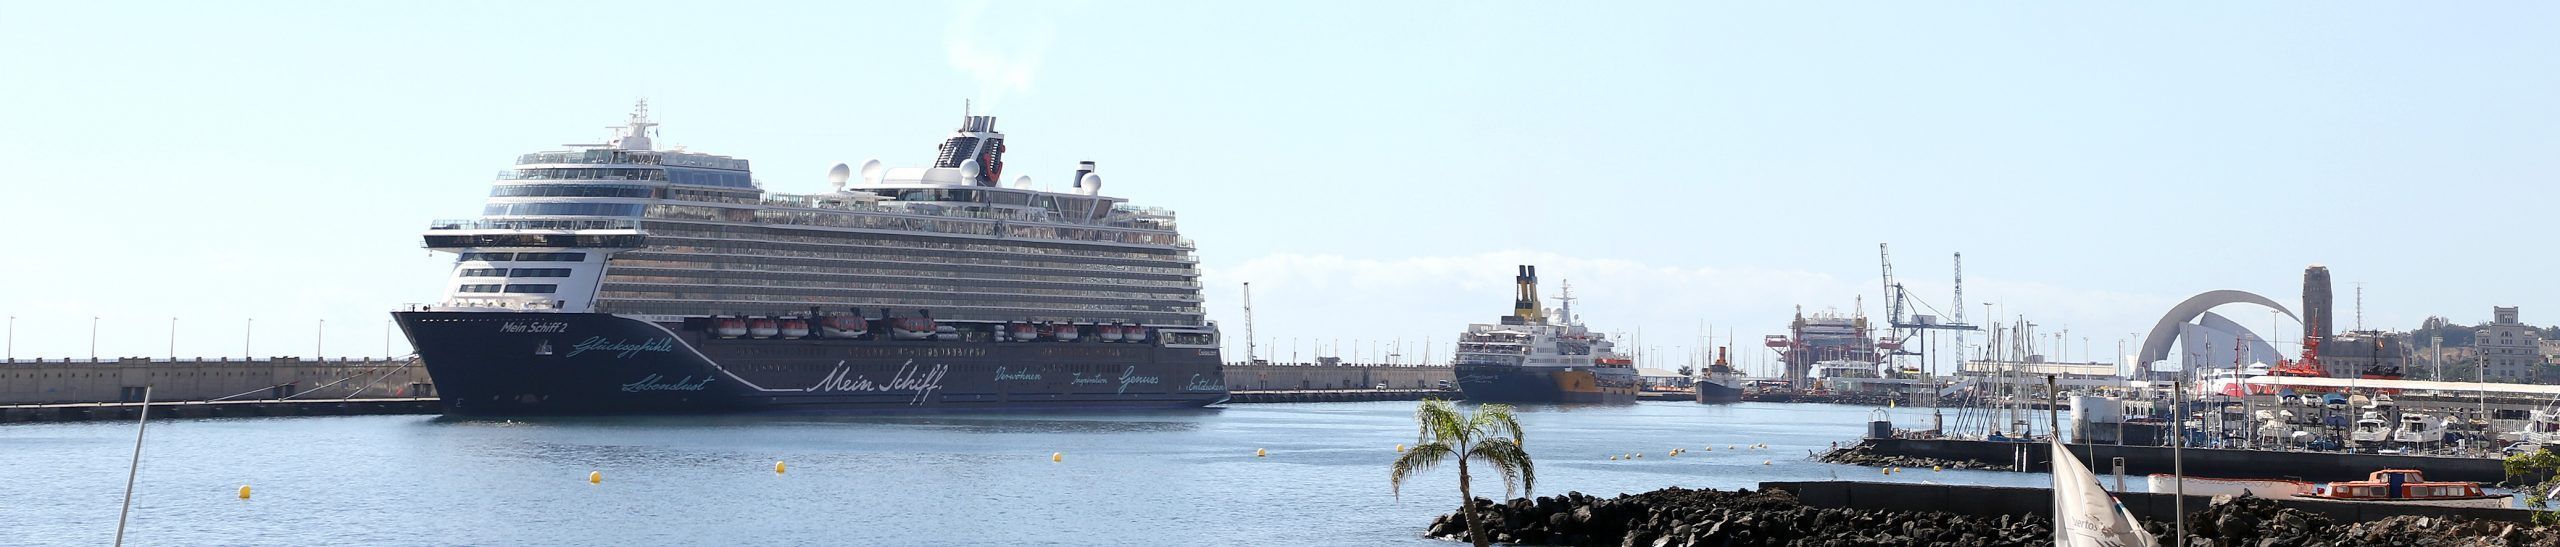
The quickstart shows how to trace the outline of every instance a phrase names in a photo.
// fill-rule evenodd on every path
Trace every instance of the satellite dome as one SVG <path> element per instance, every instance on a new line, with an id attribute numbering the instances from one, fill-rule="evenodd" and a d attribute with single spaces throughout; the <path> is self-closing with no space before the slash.
<path id="1" fill-rule="evenodd" d="M 962 161 L 958 166 L 961 176 L 964 180 L 973 180 L 978 177 L 982 169 L 980 163 L 974 159 L 968 159 Z"/>
<path id="2" fill-rule="evenodd" d="M 1033 183 L 1030 176 L 1025 175 L 1023 176 L 1018 176 L 1012 187 L 1016 189 L 1031 189 Z"/>
<path id="3" fill-rule="evenodd" d="M 1087 173 L 1082 178 L 1080 184 L 1080 188 L 1085 195 L 1098 195 L 1102 185 L 1102 179 L 1098 173 Z"/>
<path id="4" fill-rule="evenodd" d="M 861 176 L 868 184 L 875 185 L 881 184 L 885 169 L 880 161 L 876 159 L 872 159 L 865 162 L 860 169 Z"/>
<path id="5" fill-rule="evenodd" d="M 850 178 L 852 174 L 852 170 L 850 166 L 844 163 L 836 163 L 829 171 L 827 177 L 831 185 L 838 189 L 842 188 Z"/>

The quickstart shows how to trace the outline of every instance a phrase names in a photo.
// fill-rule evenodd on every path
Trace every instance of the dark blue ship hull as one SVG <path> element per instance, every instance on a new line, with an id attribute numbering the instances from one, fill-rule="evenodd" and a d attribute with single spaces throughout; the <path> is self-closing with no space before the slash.
<path id="1" fill-rule="evenodd" d="M 1632 369 L 1612 368 L 1523 367 L 1514 365 L 1461 363 L 1453 366 L 1458 386 L 1468 401 L 1478 402 L 1543 404 L 1570 403 L 1630 404 L 1635 402 L 1639 381 Z"/>
<path id="2" fill-rule="evenodd" d="M 978 410 L 1196 407 L 1224 402 L 1228 396 L 1215 348 L 1165 347 L 1158 343 L 931 341 L 847 339 L 723 339 L 682 323 L 657 323 L 607 314 L 519 312 L 396 312 L 394 316 L 428 368 L 448 414 L 599 414 L 787 410 Z"/>
<path id="3" fill-rule="evenodd" d="M 1711 380 L 1702 380 L 1695 383 L 1696 389 L 1696 402 L 1713 404 L 1730 403 L 1740 402 L 1744 391 L 1738 388 Z"/>

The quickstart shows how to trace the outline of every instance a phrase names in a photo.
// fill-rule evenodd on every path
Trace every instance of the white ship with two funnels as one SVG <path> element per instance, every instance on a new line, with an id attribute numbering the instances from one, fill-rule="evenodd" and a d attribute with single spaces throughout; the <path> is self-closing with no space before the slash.
<path id="1" fill-rule="evenodd" d="M 1078 165 L 1064 192 L 1034 189 L 1028 177 L 1004 180 L 1006 141 L 991 116 L 965 116 L 927 168 L 837 165 L 827 174 L 834 191 L 811 194 L 768 193 L 743 159 L 656 147 L 644 103 L 608 142 L 520 156 L 498 179 L 480 219 L 435 222 L 424 235 L 427 248 L 456 254 L 445 300 L 394 314 L 433 376 L 449 413 L 596 413 L 824 408 L 972 408 L 1201 406 L 1226 400 L 1215 325 L 1205 320 L 1193 244 L 1178 234 L 1173 213 L 1103 195 L 1094 162 Z"/>

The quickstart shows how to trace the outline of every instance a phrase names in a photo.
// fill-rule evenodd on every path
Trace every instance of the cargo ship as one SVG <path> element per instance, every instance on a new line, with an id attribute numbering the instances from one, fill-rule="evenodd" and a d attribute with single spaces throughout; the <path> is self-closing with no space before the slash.
<path id="1" fill-rule="evenodd" d="M 1495 323 L 1470 325 L 1460 336 L 1453 367 L 1462 395 L 1469 401 L 1513 403 L 1634 403 L 1641 383 L 1632 359 L 1613 351 L 1614 344 L 1605 334 L 1592 331 L 1572 316 L 1570 285 L 1559 299 L 1562 305 L 1555 317 L 1550 318 L 1540 304 L 1534 266 L 1520 266 L 1514 281 L 1517 289 L 1513 313 Z"/>
<path id="2" fill-rule="evenodd" d="M 1094 162 L 1082 162 L 1059 191 L 1033 187 L 1029 177 L 1004 180 L 1006 139 L 991 116 L 965 115 L 925 168 L 835 164 L 825 175 L 830 191 L 792 195 L 767 191 L 744 159 L 655 146 L 656 128 L 643 102 L 607 142 L 523 155 L 497 177 L 480 218 L 433 222 L 423 235 L 425 247 L 454 255 L 443 300 L 392 314 L 430 372 L 445 411 L 460 414 L 699 412 L 766 410 L 1053 409 L 1204 406 L 1227 400 L 1216 325 L 1205 319 L 1194 244 L 1177 233 L 1174 213 L 1104 195 Z"/>

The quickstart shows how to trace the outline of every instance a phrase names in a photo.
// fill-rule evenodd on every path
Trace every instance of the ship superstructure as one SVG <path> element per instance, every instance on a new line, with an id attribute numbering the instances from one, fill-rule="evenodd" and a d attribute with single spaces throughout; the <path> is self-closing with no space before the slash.
<path id="1" fill-rule="evenodd" d="M 1513 313 L 1492 324 L 1472 324 L 1460 335 L 1453 365 L 1460 389 L 1470 401 L 1548 403 L 1632 403 L 1641 384 L 1631 359 L 1614 352 L 1614 343 L 1604 334 L 1590 330 L 1573 316 L 1569 284 L 1560 300 L 1563 304 L 1552 319 L 1540 305 L 1534 266 L 1521 266 L 1515 280 L 1517 291 Z"/>
<path id="2" fill-rule="evenodd" d="M 1871 370 L 1882 362 L 1883 355 L 1870 333 L 1868 324 L 1864 316 L 1845 316 L 1832 312 L 1817 312 L 1808 316 L 1800 308 L 1790 326 L 1789 335 L 1769 335 L 1764 344 L 1778 352 L 1785 367 L 1786 380 L 1801 385 L 1822 375 L 1823 363 L 1830 363 L 1835 369 L 1842 363 L 1857 363 Z"/>
<path id="3" fill-rule="evenodd" d="M 992 116 L 967 115 L 937 150 L 930 168 L 835 165 L 826 175 L 832 191 L 804 194 L 768 192 L 743 159 L 659 147 L 644 103 L 606 142 L 520 156 L 496 181 L 480 219 L 435 222 L 424 236 L 428 248 L 457 255 L 444 301 L 398 315 L 438 380 L 449 407 L 610 412 L 625 408 L 896 404 L 973 406 L 1119 404 L 1199 405 L 1224 400 L 1215 326 L 1205 319 L 1193 243 L 1178 234 L 1175 214 L 1104 195 L 1093 161 L 1078 165 L 1065 192 L 1033 188 L 1027 175 L 1003 185 L 1005 141 Z M 531 372 L 563 368 L 522 361 L 584 359 L 605 350 L 616 361 L 663 356 L 663 367 L 545 378 Z"/>

